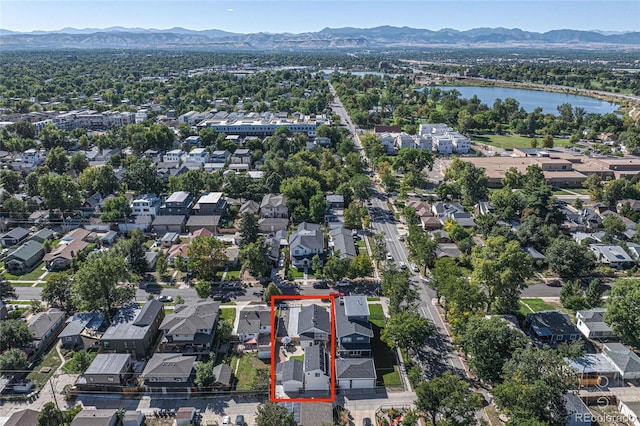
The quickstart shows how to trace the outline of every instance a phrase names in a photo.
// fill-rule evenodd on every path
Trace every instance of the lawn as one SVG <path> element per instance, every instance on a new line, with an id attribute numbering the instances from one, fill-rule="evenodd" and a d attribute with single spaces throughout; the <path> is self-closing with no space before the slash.
<path id="1" fill-rule="evenodd" d="M 289 360 L 295 360 L 304 361 L 304 354 L 300 355 L 294 355 L 289 357 Z"/>
<path id="2" fill-rule="evenodd" d="M 401 387 L 403 386 L 402 382 L 397 365 L 394 365 L 394 371 L 383 375 L 383 380 L 385 387 Z"/>
<path id="3" fill-rule="evenodd" d="M 380 301 L 380 298 L 378 297 L 367 297 L 367 301 L 370 302 L 376 302 Z"/>
<path id="4" fill-rule="evenodd" d="M 361 240 L 357 241 L 356 245 L 358 249 L 358 254 L 368 254 L 365 242 L 364 240 Z"/>
<path id="5" fill-rule="evenodd" d="M 35 281 L 45 272 L 44 267 L 44 261 L 38 264 L 32 271 L 26 274 L 22 275 L 14 275 L 7 272 L 4 273 L 6 280 L 30 281 Z"/>
<path id="6" fill-rule="evenodd" d="M 238 367 L 236 374 L 236 390 L 253 390 L 258 384 L 256 381 L 256 376 L 260 374 L 266 374 L 264 373 L 256 373 L 260 370 L 264 370 L 268 376 L 269 372 L 269 365 L 258 358 L 256 353 L 245 353 L 239 358 Z"/>
<path id="7" fill-rule="evenodd" d="M 239 268 L 237 269 L 231 269 L 227 270 L 225 277 L 225 280 L 228 281 L 234 281 L 239 279 L 240 274 L 240 270 Z"/>
<path id="8" fill-rule="evenodd" d="M 60 359 L 54 345 L 47 354 L 43 355 L 39 363 L 34 367 L 32 371 L 26 378 L 34 381 L 37 388 L 41 388 L 46 382 L 56 371 L 58 367 L 60 367 L 61 363 Z"/>
<path id="9" fill-rule="evenodd" d="M 377 326 L 381 328 L 384 328 L 386 324 L 386 320 L 383 312 L 382 305 L 378 304 L 369 304 L 369 308 L 370 312 L 369 320 L 372 324 Z"/>
<path id="10" fill-rule="evenodd" d="M 536 312 L 547 310 L 554 310 L 555 306 L 548 303 L 538 298 L 520 298 L 520 312 L 524 315 L 531 313 Z"/>
<path id="11" fill-rule="evenodd" d="M 304 276 L 304 272 L 303 270 L 299 270 L 293 267 L 289 267 L 289 270 L 294 278 L 303 278 Z"/>
<path id="12" fill-rule="evenodd" d="M 73 358 L 72 359 L 73 353 L 73 352 L 65 356 L 65 358 L 72 358 L 67 361 L 63 367 L 64 370 L 69 372 L 72 373 L 76 373 L 80 374 L 84 373 L 84 371 L 80 371 L 78 367 L 77 367 Z M 97 354 L 97 351 L 88 351 L 89 356 L 91 361 L 93 361 L 93 360 Z"/>
<path id="13" fill-rule="evenodd" d="M 221 308 L 220 311 L 220 319 L 226 320 L 232 324 L 234 323 L 236 315 L 236 309 L 234 308 Z"/>
<path id="14" fill-rule="evenodd" d="M 472 142 L 489 145 L 500 148 L 508 149 L 519 148 L 531 148 L 531 141 L 533 138 L 515 135 L 508 136 L 498 135 L 478 135 L 472 137 Z M 554 146 L 566 146 L 570 145 L 569 140 L 565 139 L 554 138 Z M 542 137 L 536 138 L 538 142 L 538 147 L 541 147 Z"/>
<path id="15" fill-rule="evenodd" d="M 10 283 L 13 287 L 29 287 L 33 285 L 33 283 L 31 282 L 16 282 L 14 281 Z M 43 283 L 42 286 L 44 285 Z M 40 286 L 39 284 L 38 286 Z"/>
<path id="16" fill-rule="evenodd" d="M 385 384 L 390 383 L 396 383 L 400 380 L 398 376 L 397 380 L 394 376 L 398 374 L 396 358 L 394 352 L 390 349 L 388 345 L 380 340 L 382 328 L 372 322 L 374 336 L 371 340 L 372 356 L 375 360 L 377 378 L 377 382 Z M 391 384 L 388 386 L 398 386 L 395 384 Z"/>

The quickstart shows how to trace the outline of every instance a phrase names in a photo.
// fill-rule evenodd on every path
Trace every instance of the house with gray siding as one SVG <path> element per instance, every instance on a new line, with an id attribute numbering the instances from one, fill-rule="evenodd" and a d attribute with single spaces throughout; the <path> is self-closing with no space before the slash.
<path id="1" fill-rule="evenodd" d="M 164 351 L 186 352 L 193 353 L 209 353 L 214 338 L 218 320 L 220 303 L 207 299 L 200 299 L 194 303 L 177 305 L 172 314 L 167 315 L 160 326 L 160 330 L 164 333 L 163 343 L 162 346 Z"/>
<path id="2" fill-rule="evenodd" d="M 44 256 L 44 245 L 36 241 L 28 241 L 8 254 L 4 259 L 6 272 L 16 275 L 21 275 L 29 272 L 35 268 L 42 260 Z"/>
<path id="3" fill-rule="evenodd" d="M 62 332 L 58 336 L 64 348 L 77 350 L 88 349 L 98 345 L 103 331 L 106 324 L 106 318 L 103 313 L 95 312 L 80 312 L 75 314 L 66 321 L 66 325 Z"/>
<path id="4" fill-rule="evenodd" d="M 87 385 L 97 385 L 124 386 L 131 375 L 132 365 L 132 360 L 129 354 L 98 353 L 83 375 Z"/>
<path id="5" fill-rule="evenodd" d="M 66 314 L 62 311 L 53 307 L 47 311 L 37 313 L 30 317 L 27 322 L 28 328 L 32 335 L 33 340 L 32 345 L 36 351 L 46 348 L 55 338 L 63 327 Z"/>
<path id="6" fill-rule="evenodd" d="M 29 235 L 29 231 L 26 229 L 21 227 L 17 227 L 6 233 L 1 236 L 0 239 L 3 247 L 9 247 L 14 246 L 20 243 L 26 239 Z"/>

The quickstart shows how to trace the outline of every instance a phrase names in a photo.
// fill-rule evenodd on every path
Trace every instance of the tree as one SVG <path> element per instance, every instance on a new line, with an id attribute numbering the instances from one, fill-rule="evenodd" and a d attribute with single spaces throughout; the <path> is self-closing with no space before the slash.
<path id="1" fill-rule="evenodd" d="M 607 310 L 604 317 L 605 322 L 610 325 L 613 331 L 626 343 L 639 347 L 640 345 L 640 280 L 628 278 L 623 278 L 616 281 L 609 293 L 609 297 L 606 302 Z"/>
<path id="2" fill-rule="evenodd" d="M 459 377 L 449 372 L 445 372 L 442 376 L 426 382 L 422 382 L 416 389 L 417 399 L 415 403 L 417 409 L 421 411 L 430 418 L 433 425 L 441 424 L 454 425 L 473 425 L 478 423 L 475 417 L 475 411 L 482 407 L 482 399 L 480 394 L 470 391 L 467 383 Z"/>
<path id="3" fill-rule="evenodd" d="M 522 181 L 523 175 L 516 167 L 511 167 L 505 171 L 505 176 L 501 181 L 503 186 L 507 186 L 510 188 L 515 189 L 520 188 Z"/>
<path id="4" fill-rule="evenodd" d="M 532 345 L 525 348 L 516 350 L 512 358 L 504 364 L 502 375 L 503 383 L 495 386 L 493 392 L 497 406 L 508 413 L 513 421 L 537 420 L 549 424 L 564 424 L 565 416 L 563 396 L 567 391 L 575 386 L 575 373 L 567 366 L 560 353 L 547 347 L 539 349 Z"/>
<path id="5" fill-rule="evenodd" d="M 361 229 L 363 217 L 366 211 L 357 201 L 352 201 L 346 209 L 344 209 L 344 224 L 345 228 L 350 229 Z"/>
<path id="6" fill-rule="evenodd" d="M 363 174 L 356 174 L 350 179 L 349 183 L 353 192 L 354 197 L 359 200 L 362 201 L 369 199 L 371 197 L 373 189 L 373 185 L 370 178 Z"/>
<path id="7" fill-rule="evenodd" d="M 58 409 L 54 403 L 50 401 L 44 404 L 38 416 L 37 422 L 37 426 L 63 426 L 67 424 L 64 413 L 59 409 Z"/>
<path id="8" fill-rule="evenodd" d="M 72 307 L 70 303 L 71 295 L 71 278 L 69 272 L 53 272 L 46 275 L 45 282 L 41 295 L 42 299 L 47 302 L 52 306 L 62 306 L 68 309 L 68 308 Z"/>
<path id="9" fill-rule="evenodd" d="M 355 257 L 354 257 L 350 263 L 347 275 L 352 279 L 361 277 L 362 278 L 370 276 L 373 274 L 373 265 L 370 257 L 365 253 L 359 254 Z"/>
<path id="10" fill-rule="evenodd" d="M 212 283 L 204 280 L 198 280 L 196 283 L 195 287 L 194 287 L 199 297 L 204 299 L 210 297 L 212 293 Z"/>
<path id="11" fill-rule="evenodd" d="M 497 224 L 497 219 L 494 215 L 490 214 L 483 214 L 476 216 L 475 221 L 478 230 L 486 239 Z"/>
<path id="12" fill-rule="evenodd" d="M 459 192 L 462 196 L 465 204 L 473 205 L 479 201 L 488 199 L 488 179 L 483 168 L 477 167 L 472 163 L 464 161 L 455 156 L 450 166 L 445 173 L 445 182 L 451 182 L 457 190 L 453 192 Z"/>
<path id="13" fill-rule="evenodd" d="M 602 303 L 602 291 L 600 281 L 596 278 L 591 281 L 588 286 L 585 293 L 585 303 L 587 307 L 591 308 L 595 308 L 599 307 Z"/>
<path id="14" fill-rule="evenodd" d="M 553 135 L 549 134 L 548 134 L 543 137 L 541 146 L 543 147 L 541 148 L 553 148 L 554 146 L 554 140 Z"/>
<path id="15" fill-rule="evenodd" d="M 131 283 L 136 281 L 134 277 L 125 258 L 114 250 L 104 252 L 99 252 L 91 254 L 75 273 L 72 288 L 73 293 L 79 308 L 87 311 L 96 310 L 103 312 L 109 317 L 112 310 L 133 299 L 135 295 L 135 288 Z"/>
<path id="16" fill-rule="evenodd" d="M 552 241 L 545 254 L 550 269 L 564 279 L 570 279 L 587 275 L 590 273 L 594 265 L 594 261 L 591 253 L 584 247 L 572 239 L 561 237 Z"/>
<path id="17" fill-rule="evenodd" d="M 194 380 L 194 384 L 201 389 L 209 386 L 213 383 L 216 378 L 213 372 L 213 361 L 215 358 L 215 356 L 211 356 L 209 361 L 205 362 L 200 361 L 196 363 L 196 372 Z"/>
<path id="18" fill-rule="evenodd" d="M 9 170 L 0 170 L 0 182 L 4 190 L 11 194 L 15 194 L 19 189 L 22 180 L 21 175 L 17 172 Z"/>
<path id="19" fill-rule="evenodd" d="M 78 374 L 83 374 L 90 365 L 92 363 L 93 359 L 89 352 L 85 351 L 78 351 L 73 354 L 72 360 L 75 368 L 75 372 L 80 373 Z"/>
<path id="20" fill-rule="evenodd" d="M 104 202 L 100 219 L 104 222 L 115 222 L 122 221 L 131 214 L 131 209 L 129 204 L 129 200 L 124 196 L 121 196 L 109 199 Z"/>
<path id="21" fill-rule="evenodd" d="M 216 271 L 222 267 L 228 259 L 225 253 L 225 247 L 224 242 L 212 237 L 201 237 L 195 238 L 187 248 L 188 260 L 188 265 L 189 269 L 197 279 L 212 280 L 215 278 Z"/>
<path id="22" fill-rule="evenodd" d="M 181 272 L 186 272 L 186 264 L 182 255 L 183 254 L 178 253 L 174 261 L 174 265 L 175 269 Z"/>
<path id="23" fill-rule="evenodd" d="M 342 279 L 347 275 L 351 261 L 349 258 L 341 258 L 338 253 L 334 253 L 333 255 L 328 258 L 324 265 L 323 274 L 330 280 L 334 282 L 340 281 Z"/>
<path id="24" fill-rule="evenodd" d="M 158 280 L 162 280 L 165 275 L 167 271 L 168 266 L 168 262 L 166 258 L 161 254 L 160 254 L 157 259 L 156 264 L 156 272 L 158 276 Z"/>
<path id="25" fill-rule="evenodd" d="M 76 151 L 71 157 L 69 163 L 69 169 L 80 173 L 88 167 L 89 167 L 89 162 L 85 154 L 81 151 Z"/>
<path id="26" fill-rule="evenodd" d="M 381 340 L 385 342 L 390 348 L 412 349 L 417 352 L 422 348 L 427 337 L 433 334 L 433 328 L 427 319 L 423 317 L 418 313 L 407 310 L 403 310 L 391 316 L 381 335 Z"/>
<path id="27" fill-rule="evenodd" d="M 245 269 L 254 277 L 258 278 L 269 277 L 271 270 L 271 261 L 268 256 L 269 250 L 267 249 L 264 237 L 260 237 L 257 241 L 244 245 L 240 250 L 240 259 L 244 270 Z"/>
<path id="28" fill-rule="evenodd" d="M 220 339 L 222 341 L 228 341 L 232 333 L 233 329 L 233 325 L 230 321 L 223 319 L 219 319 L 217 326 L 216 334 Z"/>
<path id="29" fill-rule="evenodd" d="M 376 262 L 376 266 L 379 266 L 379 263 L 385 260 L 387 251 L 384 232 L 380 232 L 373 235 L 373 244 L 371 245 L 372 259 Z"/>
<path id="30" fill-rule="evenodd" d="M 456 340 L 462 347 L 468 359 L 469 366 L 474 374 L 481 380 L 490 383 L 495 383 L 500 377 L 505 362 L 510 359 L 512 354 L 516 349 L 524 347 L 527 343 L 526 336 L 520 331 L 509 326 L 508 322 L 499 317 L 492 317 L 488 319 L 478 316 L 473 316 L 467 323 L 463 331 Z"/>
<path id="31" fill-rule="evenodd" d="M 2 277 L 0 280 L 0 301 L 3 302 L 9 299 L 17 299 L 17 294 L 15 288 L 11 284 L 11 283 Z"/>
<path id="32" fill-rule="evenodd" d="M 0 356 L 0 372 L 4 374 L 15 372 L 19 371 L 24 370 L 27 364 L 27 356 L 21 349 L 17 348 L 11 348 L 4 352 Z"/>
<path id="33" fill-rule="evenodd" d="M 321 223 L 325 216 L 327 209 L 326 199 L 323 192 L 316 192 L 309 201 L 308 209 L 309 213 L 309 217 L 312 222 L 317 223 Z M 345 210 L 345 223 L 347 214 Z"/>
<path id="34" fill-rule="evenodd" d="M 591 201 L 596 202 L 602 202 L 604 193 L 604 188 L 602 183 L 601 178 L 598 174 L 594 173 L 588 175 L 586 179 L 582 185 L 588 191 Z"/>
<path id="35" fill-rule="evenodd" d="M 275 296 L 283 294 L 282 293 L 280 289 L 275 283 L 271 282 L 270 282 L 267 287 L 264 293 L 263 298 L 264 302 L 268 304 L 268 303 L 272 302 L 271 301 L 272 296 Z"/>
<path id="36" fill-rule="evenodd" d="M 66 214 L 70 214 L 74 210 L 80 206 L 81 200 L 78 184 L 72 180 L 69 175 L 58 175 L 51 173 L 39 176 L 38 183 L 38 192 L 43 199 L 46 208 L 53 210 L 58 209 Z"/>
<path id="37" fill-rule="evenodd" d="M 433 264 L 435 260 L 435 256 L 437 245 L 437 241 L 428 234 L 422 231 L 422 229 L 417 226 L 409 226 L 409 233 L 407 236 L 407 243 L 409 258 L 417 266 L 425 269 Z"/>
<path id="38" fill-rule="evenodd" d="M 602 221 L 606 236 L 610 239 L 620 234 L 626 230 L 626 227 L 622 219 L 622 218 L 612 215 L 607 215 Z"/>
<path id="39" fill-rule="evenodd" d="M 28 327 L 26 322 L 16 319 L 8 319 L 6 320 L 0 321 L 0 353 L 10 348 L 19 348 L 24 346 L 32 341 L 32 335 Z"/>
<path id="40" fill-rule="evenodd" d="M 247 212 L 242 214 L 239 230 L 240 236 L 240 246 L 241 248 L 246 245 L 248 245 L 257 241 L 259 232 L 258 219 L 257 215 Z"/>
<path id="41" fill-rule="evenodd" d="M 55 172 L 59 174 L 63 174 L 68 170 L 69 166 L 69 160 L 65 149 L 61 147 L 55 147 L 50 151 L 45 160 L 45 164 L 50 170 Z"/>
<path id="42" fill-rule="evenodd" d="M 129 165 L 123 175 L 123 181 L 129 189 L 142 194 L 146 193 L 159 194 L 163 191 L 165 185 L 150 159 L 146 158 L 142 158 Z"/>
<path id="43" fill-rule="evenodd" d="M 270 401 L 258 406 L 255 419 L 256 426 L 296 426 L 298 425 L 294 418 L 293 412 L 288 410 L 288 409 L 273 402 Z"/>
<path id="44" fill-rule="evenodd" d="M 412 288 L 409 279 L 409 274 L 408 270 L 404 270 L 398 271 L 393 264 L 389 267 L 383 271 L 382 276 L 381 288 L 384 296 L 389 298 L 389 311 L 390 315 L 394 315 L 401 310 L 401 306 L 410 307 L 416 299 L 417 297 L 416 291 Z"/>
<path id="45" fill-rule="evenodd" d="M 560 301 L 563 306 L 568 309 L 575 310 L 579 310 L 584 309 L 586 303 L 583 294 L 583 290 L 578 281 L 567 281 L 562 287 L 560 295 Z"/>
<path id="46" fill-rule="evenodd" d="M 520 291 L 527 287 L 526 280 L 533 272 L 531 258 L 522 250 L 519 241 L 508 241 L 501 236 L 487 238 L 485 247 L 474 247 L 472 255 L 473 272 L 471 278 L 472 283 L 483 287 L 487 294 L 487 312 L 509 313 L 518 311 Z"/>
<path id="47" fill-rule="evenodd" d="M 89 167 L 83 170 L 79 176 L 78 181 L 83 190 L 89 193 L 99 192 L 105 196 L 111 194 L 117 190 L 119 186 L 119 182 L 115 175 L 112 165 L 104 165 L 97 167 Z"/>

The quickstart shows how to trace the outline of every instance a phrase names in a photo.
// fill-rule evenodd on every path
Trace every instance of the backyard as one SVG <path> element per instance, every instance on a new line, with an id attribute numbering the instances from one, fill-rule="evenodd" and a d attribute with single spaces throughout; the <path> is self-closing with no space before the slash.
<path id="1" fill-rule="evenodd" d="M 500 135 L 477 135 L 472 137 L 472 142 L 489 145 L 499 148 L 507 149 L 520 148 L 531 148 L 531 141 L 533 138 L 515 135 L 506 136 Z M 554 138 L 554 146 L 566 146 L 570 145 L 569 140 L 567 139 Z M 542 137 L 537 138 L 538 143 L 538 147 L 541 147 Z"/>
<path id="2" fill-rule="evenodd" d="M 268 386 L 269 368 L 269 364 L 261 360 L 257 357 L 257 353 L 247 353 L 238 358 L 237 369 L 235 374 L 236 380 L 236 390 L 250 390 L 263 389 Z"/>
<path id="3" fill-rule="evenodd" d="M 56 371 L 61 364 L 61 362 L 54 345 L 49 352 L 43 355 L 39 363 L 34 367 L 32 371 L 27 377 L 27 379 L 34 380 L 36 387 L 41 388 Z"/>
<path id="4" fill-rule="evenodd" d="M 225 308 L 220 308 L 220 314 L 219 318 L 222 320 L 226 320 L 227 321 L 233 326 L 234 320 L 235 322 L 236 313 L 236 309 L 233 307 L 223 307 Z"/>

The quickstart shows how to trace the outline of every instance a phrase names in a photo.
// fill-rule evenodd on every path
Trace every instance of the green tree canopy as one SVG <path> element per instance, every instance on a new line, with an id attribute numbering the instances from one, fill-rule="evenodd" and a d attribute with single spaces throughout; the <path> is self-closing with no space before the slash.
<path id="1" fill-rule="evenodd" d="M 574 240 L 569 238 L 560 237 L 552 241 L 545 254 L 550 269 L 564 279 L 570 279 L 587 275 L 590 273 L 594 266 L 594 260 L 592 255 L 589 251 Z"/>
<path id="2" fill-rule="evenodd" d="M 10 348 L 19 348 L 24 346 L 32 341 L 32 334 L 28 328 L 27 323 L 18 319 L 8 319 L 6 320 L 0 321 L 0 353 Z"/>
<path id="3" fill-rule="evenodd" d="M 416 389 L 417 400 L 416 401 L 416 408 L 427 416 L 433 425 L 443 424 L 444 425 L 474 425 L 478 423 L 475 417 L 475 411 L 482 407 L 482 399 L 480 395 L 468 389 L 469 385 L 459 377 L 449 372 L 445 372 L 442 376 L 429 381 L 422 382 Z"/>
<path id="4" fill-rule="evenodd" d="M 607 308 L 604 319 L 610 325 L 612 329 L 623 341 L 640 348 L 640 280 L 629 278 L 623 278 L 617 280 L 610 291 L 606 304 Z"/>
<path id="5" fill-rule="evenodd" d="M 297 422 L 295 421 L 293 413 L 283 406 L 282 406 L 270 401 L 258 406 L 255 419 L 256 426 L 297 426 Z"/>
<path id="6" fill-rule="evenodd" d="M 196 237 L 187 248 L 188 262 L 189 270 L 193 273 L 196 278 L 206 280 L 214 280 L 217 270 L 223 266 L 228 259 L 225 253 L 225 249 L 224 242 L 216 238 L 210 237 Z"/>

